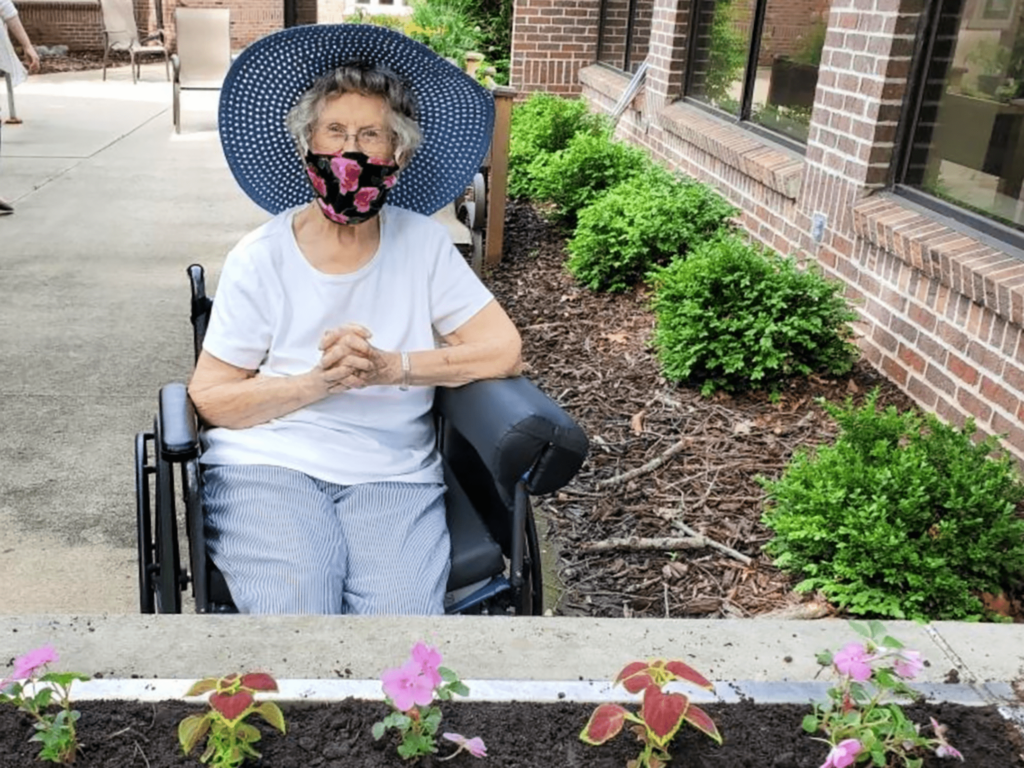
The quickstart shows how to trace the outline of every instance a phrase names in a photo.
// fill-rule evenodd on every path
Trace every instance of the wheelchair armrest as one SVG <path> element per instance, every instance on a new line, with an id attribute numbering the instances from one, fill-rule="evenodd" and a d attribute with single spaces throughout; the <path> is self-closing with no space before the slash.
<path id="1" fill-rule="evenodd" d="M 455 388 L 436 388 L 435 407 L 441 416 L 470 443 L 494 478 L 497 487 L 510 504 L 515 484 L 521 479 L 525 480 L 527 489 L 534 494 L 549 493 L 565 485 L 576 474 L 588 453 L 588 441 L 582 430 L 560 406 L 524 377 L 506 379 L 483 380 Z"/>
<path id="2" fill-rule="evenodd" d="M 173 383 L 164 386 L 160 391 L 158 420 L 159 418 L 160 453 L 165 460 L 173 462 L 186 461 L 198 456 L 199 446 L 197 422 L 194 407 L 188 396 L 186 385 L 182 383 Z"/>

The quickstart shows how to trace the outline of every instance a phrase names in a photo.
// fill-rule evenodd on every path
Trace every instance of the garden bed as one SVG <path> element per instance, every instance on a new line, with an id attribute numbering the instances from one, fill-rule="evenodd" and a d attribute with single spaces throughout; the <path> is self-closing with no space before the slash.
<path id="1" fill-rule="evenodd" d="M 771 613 L 796 618 L 816 618 L 834 612 L 826 602 L 792 592 L 794 581 L 774 567 L 761 550 L 772 534 L 761 522 L 763 493 L 756 476 L 778 477 L 797 448 L 833 441 L 838 427 L 815 401 L 817 397 L 839 403 L 849 396 L 858 403 L 875 388 L 880 389 L 879 406 L 895 405 L 901 411 L 916 407 L 911 399 L 862 359 L 848 376 L 795 378 L 774 398 L 765 392 L 704 397 L 696 390 L 666 382 L 649 340 L 655 321 L 643 288 L 624 294 L 595 293 L 579 286 L 565 270 L 564 239 L 530 203 L 509 202 L 503 262 L 486 280 L 523 334 L 526 372 L 579 422 L 591 440 L 591 453 L 580 474 L 566 489 L 541 501 L 538 511 L 548 524 L 549 543 L 558 552 L 562 596 L 554 612 L 567 615 L 666 617 L 746 617 Z M 682 536 L 679 521 L 750 559 L 749 563 L 713 548 L 668 551 L 584 551 L 589 544 L 627 537 L 656 538 Z M 660 458 L 673 446 L 682 448 L 656 468 L 624 481 L 621 476 Z M 1010 612 L 1020 619 L 1020 595 L 1012 596 Z"/>
<path id="2" fill-rule="evenodd" d="M 445 765 L 536 768 L 545 765 L 621 768 L 639 752 L 631 735 L 623 734 L 602 747 L 590 747 L 576 738 L 594 706 L 567 702 L 554 704 L 504 703 L 446 703 L 441 729 L 484 738 L 489 754 L 484 762 L 463 753 Z M 684 728 L 672 744 L 673 764 L 683 768 L 819 768 L 829 750 L 801 731 L 800 721 L 810 708 L 799 705 L 760 705 L 749 701 L 736 704 L 702 704 L 716 721 L 725 741 L 720 747 L 692 728 Z M 257 745 L 264 758 L 256 764 L 276 768 L 372 768 L 409 765 L 395 754 L 395 742 L 388 736 L 376 743 L 370 733 L 372 725 L 389 711 L 384 703 L 349 700 L 334 704 L 292 706 L 284 709 L 289 732 L 283 736 L 262 725 L 263 740 Z M 176 728 L 182 717 L 200 711 L 196 706 L 174 701 L 155 704 L 110 701 L 81 703 L 79 730 L 84 749 L 75 765 L 79 768 L 199 766 L 198 755 L 183 757 L 177 743 Z M 916 723 L 933 716 L 949 726 L 949 739 L 965 754 L 965 765 L 975 768 L 1010 768 L 1024 764 L 1020 756 L 1024 748 L 1019 732 L 992 707 L 934 704 L 906 709 Z M 27 742 L 33 730 L 28 718 L 7 707 L 0 709 L 0 763 L 6 768 L 32 768 L 38 745 Z M 928 757 L 923 764 L 928 768 L 953 765 L 951 761 Z M 439 767 L 439 760 L 426 758 L 417 765 Z M 440 755 L 454 751 L 445 741 Z"/>

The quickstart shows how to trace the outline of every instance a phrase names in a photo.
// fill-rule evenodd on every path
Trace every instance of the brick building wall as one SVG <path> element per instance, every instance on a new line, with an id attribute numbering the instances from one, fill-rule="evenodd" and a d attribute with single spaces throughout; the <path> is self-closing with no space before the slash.
<path id="1" fill-rule="evenodd" d="M 830 277 L 841 281 L 861 318 L 855 327 L 864 357 L 914 398 L 921 406 L 960 426 L 972 416 L 983 434 L 1008 434 L 1007 449 L 1024 462 L 1024 261 L 1011 249 L 886 192 L 923 0 L 832 0 L 806 153 L 799 154 L 682 100 L 690 0 L 654 0 L 649 55 L 650 67 L 644 90 L 618 122 L 616 135 L 644 147 L 665 164 L 712 184 L 742 210 L 741 223 L 753 237 L 783 253 L 793 253 L 816 262 Z M 598 64 L 581 68 L 577 89 L 560 83 L 559 92 L 582 92 L 596 110 L 609 111 L 627 84 L 629 76 Z M 512 50 L 518 66 L 513 72 L 513 86 L 526 91 L 545 88 L 522 74 L 549 61 L 522 47 L 517 31 Z M 817 215 L 826 222 L 820 243 L 811 239 L 811 223 Z M 592 40 L 597 32 L 580 27 L 579 39 Z M 542 24 L 530 33 L 544 35 Z"/>
<path id="2" fill-rule="evenodd" d="M 103 27 L 101 7 L 98 0 L 18 0 L 19 15 L 34 45 L 67 45 L 71 51 L 103 51 Z M 260 37 L 284 27 L 284 0 L 186 0 L 181 4 L 195 8 L 212 7 L 217 8 L 228 7 L 231 11 L 232 48 L 239 50 Z M 157 28 L 154 0 L 134 0 L 136 22 L 141 34 Z M 174 50 L 174 9 L 177 4 L 176 0 L 163 0 L 164 28 L 168 38 L 168 45 Z"/>
<path id="3" fill-rule="evenodd" d="M 578 74 L 580 69 L 596 60 L 599 0 L 516 0 L 513 18 L 513 43 L 510 81 L 523 90 L 544 90 L 565 95 L 579 94 L 581 90 Z"/>

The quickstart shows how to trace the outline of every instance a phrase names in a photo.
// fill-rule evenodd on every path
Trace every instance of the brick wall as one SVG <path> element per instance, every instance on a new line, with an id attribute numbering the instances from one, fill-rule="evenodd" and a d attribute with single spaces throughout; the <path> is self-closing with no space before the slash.
<path id="1" fill-rule="evenodd" d="M 596 61 L 597 27 L 600 0 L 517 0 L 514 10 L 511 73 L 511 86 L 523 91 L 544 90 L 565 95 L 577 95 L 582 91 L 578 76 L 580 68 Z"/>
<path id="2" fill-rule="evenodd" d="M 63 2 L 59 0 L 21 0 L 17 3 L 20 16 L 33 43 L 39 45 L 67 45 L 72 51 L 103 51 L 103 24 L 100 3 L 87 1 Z M 186 0 L 181 4 L 190 7 L 228 7 L 231 11 L 232 47 L 238 50 L 259 38 L 284 26 L 283 0 Z M 136 22 L 141 34 L 157 27 L 154 0 L 134 0 Z M 174 10 L 177 0 L 163 0 L 164 28 L 172 50 L 174 43 Z"/>
<path id="3" fill-rule="evenodd" d="M 794 253 L 816 261 L 829 277 L 842 281 L 861 318 L 855 327 L 864 357 L 923 406 L 958 426 L 972 416 L 983 434 L 1008 434 L 1007 448 L 1024 463 L 1024 262 L 1009 249 L 886 192 L 923 0 L 833 0 L 805 155 L 800 155 L 678 99 L 684 82 L 689 0 L 655 0 L 652 14 L 649 73 L 644 90 L 618 122 L 617 136 L 646 147 L 658 160 L 714 185 L 742 210 L 741 223 L 753 237 L 783 253 Z M 580 69 L 581 90 L 597 111 L 609 111 L 628 81 L 628 76 L 599 65 Z M 825 217 L 824 235 L 819 243 L 810 238 L 812 216 Z M 540 60 L 520 48 L 519 71 L 527 71 Z M 517 86 L 531 91 L 544 85 L 518 79 Z M 940 60 L 943 41 L 952 32 L 948 24 L 939 32 Z M 544 35 L 543 25 L 531 34 Z"/>

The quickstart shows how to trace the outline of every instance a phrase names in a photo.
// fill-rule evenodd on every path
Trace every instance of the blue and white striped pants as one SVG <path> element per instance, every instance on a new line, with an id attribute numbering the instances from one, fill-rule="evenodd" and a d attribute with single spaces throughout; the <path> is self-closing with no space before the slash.
<path id="1" fill-rule="evenodd" d="M 321 481 L 296 470 L 264 465 L 210 465 L 203 470 L 207 546 L 212 559 L 224 575 L 237 608 L 242 613 L 345 614 L 442 614 L 450 561 L 450 542 L 446 522 L 443 483 L 382 482 L 345 486 Z"/>

